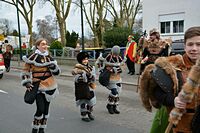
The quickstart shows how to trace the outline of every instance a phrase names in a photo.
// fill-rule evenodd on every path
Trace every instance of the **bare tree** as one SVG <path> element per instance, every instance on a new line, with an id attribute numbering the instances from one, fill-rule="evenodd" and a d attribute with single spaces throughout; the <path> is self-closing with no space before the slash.
<path id="1" fill-rule="evenodd" d="M 64 47 L 66 44 L 65 33 L 66 35 L 66 22 L 65 22 L 69 14 L 70 9 L 72 1 L 73 0 L 42 0 L 45 2 L 50 2 L 54 8 L 56 12 L 56 16 L 60 32 L 61 38 L 61 42 Z"/>
<path id="2" fill-rule="evenodd" d="M 30 38 L 30 46 L 32 46 L 32 30 L 33 14 L 33 8 L 36 2 L 36 0 L 18 0 L 18 5 L 19 3 L 18 7 L 20 8 L 18 8 L 20 13 L 23 17 L 24 18 L 28 28 L 28 34 L 31 35 Z M 17 0 L 0 0 L 1 1 L 14 6 L 17 8 Z"/>
<path id="3" fill-rule="evenodd" d="M 99 42 L 97 33 L 96 30 L 97 32 L 96 21 L 96 7 L 94 3 L 93 4 L 92 0 L 88 0 L 87 2 L 85 1 L 84 0 L 83 5 L 82 7 L 84 8 L 82 8 L 87 22 L 91 30 L 94 37 L 94 42 L 95 44 L 93 45 L 98 46 L 99 46 Z M 80 0 L 78 0 L 75 2 L 73 3 L 76 4 L 79 8 L 80 6 Z"/>
<path id="4" fill-rule="evenodd" d="M 95 46 L 99 46 L 103 45 L 103 41 L 104 25 L 104 21 L 106 16 L 106 12 L 104 7 L 106 3 L 106 0 L 84 0 L 83 7 L 83 11 L 87 22 L 89 26 L 92 31 L 94 38 L 94 40 Z M 79 0 L 74 3 L 78 6 L 79 8 L 80 6 L 80 0 Z"/>
<path id="5" fill-rule="evenodd" d="M 46 16 L 45 15 L 45 19 L 37 19 L 36 22 L 39 36 L 43 38 L 45 38 L 50 42 L 52 42 L 54 40 L 55 34 L 54 36 L 56 28 L 56 24 L 53 17 L 50 15 Z"/>
<path id="6" fill-rule="evenodd" d="M 98 24 L 99 22 L 97 29 L 98 33 L 99 45 L 102 46 L 103 44 L 103 34 L 105 30 L 104 27 L 105 27 L 104 22 L 104 21 L 106 17 L 106 13 L 105 8 L 104 9 L 107 0 L 95 0 L 94 2 L 96 6 L 97 10 L 98 20 Z"/>
<path id="7" fill-rule="evenodd" d="M 138 12 L 141 8 L 141 0 L 107 0 L 109 7 L 108 9 L 107 7 L 107 9 L 113 17 L 113 18 L 115 21 L 117 26 L 119 27 L 123 27 L 125 25 L 130 29 L 132 29 L 135 22 L 135 18 Z"/>
<path id="8" fill-rule="evenodd" d="M 3 34 L 6 35 L 8 35 L 12 29 L 12 22 L 9 20 L 5 18 L 1 18 L 0 21 L 0 29 L 3 30 Z"/>

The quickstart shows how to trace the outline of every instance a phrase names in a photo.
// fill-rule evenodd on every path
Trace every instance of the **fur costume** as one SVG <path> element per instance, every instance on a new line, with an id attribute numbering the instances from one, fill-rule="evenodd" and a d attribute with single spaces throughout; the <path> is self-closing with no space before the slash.
<path id="1" fill-rule="evenodd" d="M 52 90 L 57 88 L 57 84 L 53 76 L 51 75 L 56 75 L 60 74 L 60 69 L 58 66 L 56 61 L 49 55 L 46 56 L 35 53 L 34 53 L 27 56 L 23 56 L 23 60 L 25 63 L 23 70 L 23 71 L 21 74 L 22 82 L 20 83 L 24 86 L 27 84 L 25 83 L 30 83 L 40 81 L 39 90 L 43 91 L 48 90 Z M 49 68 L 51 67 L 48 67 L 52 65 L 55 67 L 52 69 Z M 41 80 L 41 76 L 42 78 L 43 76 L 47 78 Z"/>
<path id="2" fill-rule="evenodd" d="M 73 70 L 72 71 L 72 75 L 74 75 L 74 76 L 78 74 L 81 74 L 86 73 L 86 75 L 90 77 L 88 77 L 89 81 L 88 79 L 88 85 L 93 89 L 97 88 L 96 87 L 95 81 L 95 77 L 91 74 L 92 70 L 93 69 L 91 65 L 85 66 L 81 64 L 76 64 Z M 87 80 L 86 78 L 85 80 Z"/>
<path id="3" fill-rule="evenodd" d="M 200 57 L 196 62 L 196 63 L 192 68 L 188 75 L 186 83 L 182 86 L 182 89 L 179 94 L 178 97 L 180 97 L 181 101 L 185 103 L 191 103 L 194 96 L 194 93 L 198 91 L 200 82 Z M 177 125 L 179 120 L 181 119 L 181 116 L 186 112 L 184 111 L 186 110 L 182 109 L 175 108 L 171 111 L 169 121 L 174 124 Z"/>
<path id="4" fill-rule="evenodd" d="M 25 62 L 23 70 L 21 74 L 21 79 L 22 79 L 21 83 L 22 85 L 27 87 L 28 84 L 35 85 L 38 83 L 38 88 L 37 95 L 35 99 L 37 108 L 35 113 L 34 115 L 34 119 L 32 123 L 32 126 L 33 130 L 37 131 L 38 129 L 43 131 L 45 127 L 46 129 L 47 124 L 47 120 L 49 117 L 49 105 L 52 99 L 56 97 L 59 93 L 58 88 L 58 86 L 55 79 L 53 75 L 59 75 L 60 73 L 60 69 L 58 66 L 56 61 L 49 55 L 47 50 L 45 53 L 41 53 L 38 49 L 35 52 L 23 57 L 23 61 Z"/>
<path id="5" fill-rule="evenodd" d="M 85 52 L 80 52 L 77 56 L 77 61 L 80 63 L 75 65 L 73 71 L 72 69 L 72 74 L 74 77 L 75 91 L 76 105 L 79 106 L 80 106 L 80 113 L 83 121 L 85 121 L 89 122 L 90 120 L 94 120 L 94 116 L 92 115 L 93 107 L 96 103 L 96 98 L 94 90 L 96 87 L 95 80 L 95 76 L 92 74 L 93 68 L 91 65 L 87 64 L 83 64 L 83 60 L 89 57 L 89 55 Z"/>
<path id="6" fill-rule="evenodd" d="M 106 87 L 109 91 L 110 89 L 110 93 L 107 100 L 108 100 L 108 103 L 106 107 L 107 107 L 108 111 L 110 114 L 114 114 L 114 113 L 118 114 L 121 112 L 117 109 L 118 107 L 118 103 L 120 99 L 119 100 L 119 95 L 121 91 L 122 86 L 121 83 L 121 78 L 120 73 L 122 73 L 122 66 L 124 65 L 124 61 L 122 59 L 120 55 L 119 57 L 120 52 L 120 48 L 119 46 L 115 46 L 111 49 L 111 53 L 107 54 L 105 54 L 97 59 L 96 64 L 99 68 L 101 73 L 102 68 L 103 69 L 106 69 L 110 71 L 111 72 L 110 77 L 109 83 L 107 87 Z"/>
<path id="7" fill-rule="evenodd" d="M 151 112 L 152 110 L 152 106 L 156 107 L 154 108 L 158 108 L 160 107 L 153 94 L 154 92 L 154 90 L 157 84 L 156 85 L 155 80 L 152 79 L 151 74 L 151 73 L 156 67 L 157 66 L 161 67 L 172 79 L 173 83 L 173 86 L 174 92 L 177 92 L 178 84 L 178 80 L 176 77 L 176 70 L 184 69 L 184 63 L 181 55 L 175 55 L 177 56 L 163 57 L 159 57 L 155 62 L 155 64 L 151 64 L 147 66 L 142 74 L 139 82 L 140 94 L 141 99 L 144 106 L 147 110 L 147 111 Z"/>
<path id="8" fill-rule="evenodd" d="M 158 39 L 160 40 L 156 39 L 153 40 L 149 39 L 148 40 L 146 39 L 145 38 L 143 48 L 148 48 L 149 49 L 151 54 L 156 54 L 160 53 L 161 50 L 166 48 L 167 47 L 171 45 L 172 41 L 171 39 L 163 39 L 165 40 Z"/>
<path id="9" fill-rule="evenodd" d="M 169 43 L 165 41 L 160 39 L 159 40 L 157 39 L 153 39 L 155 40 L 150 39 L 146 40 L 145 38 L 144 42 L 144 46 L 143 44 L 144 49 L 143 50 L 141 64 L 140 73 L 142 73 L 147 65 L 152 64 L 154 63 L 156 59 L 160 57 L 164 57 L 169 55 L 169 49 L 170 43 Z"/>

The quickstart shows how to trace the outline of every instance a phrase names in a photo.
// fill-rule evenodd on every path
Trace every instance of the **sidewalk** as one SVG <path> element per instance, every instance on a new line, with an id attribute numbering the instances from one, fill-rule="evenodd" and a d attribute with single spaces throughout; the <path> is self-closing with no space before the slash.
<path id="1" fill-rule="evenodd" d="M 127 66 L 121 75 L 122 79 L 122 83 L 124 84 L 137 86 L 138 82 L 138 76 L 140 75 L 130 75 L 126 73 L 128 73 Z M 67 77 L 72 77 L 72 76 L 71 72 L 74 66 L 64 65 L 59 65 L 59 66 L 61 70 L 61 72 L 60 76 Z M 11 69 L 22 69 L 23 65 L 23 62 L 21 61 L 11 61 Z M 98 81 L 98 77 L 99 73 L 96 67 L 96 77 Z"/>

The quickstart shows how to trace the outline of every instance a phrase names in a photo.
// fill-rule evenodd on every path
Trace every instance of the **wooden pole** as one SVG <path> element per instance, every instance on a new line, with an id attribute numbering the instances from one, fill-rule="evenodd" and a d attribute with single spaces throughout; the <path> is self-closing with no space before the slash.
<path id="1" fill-rule="evenodd" d="M 174 123 L 170 122 L 167 127 L 165 131 L 165 133 L 170 133 L 171 130 L 173 126 L 173 124 Z"/>

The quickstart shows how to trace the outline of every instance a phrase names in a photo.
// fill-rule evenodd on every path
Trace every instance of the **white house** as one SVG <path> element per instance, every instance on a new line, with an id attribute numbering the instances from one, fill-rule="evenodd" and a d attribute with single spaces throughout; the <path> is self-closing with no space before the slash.
<path id="1" fill-rule="evenodd" d="M 200 15 L 199 11 L 200 5 L 200 0 L 143 0 L 143 30 L 147 30 L 147 34 L 152 28 L 157 28 L 160 33 L 161 33 L 161 37 L 167 38 L 171 37 L 173 39 L 171 40 L 176 40 L 183 39 L 184 32 L 190 27 L 195 26 L 200 26 Z"/>

